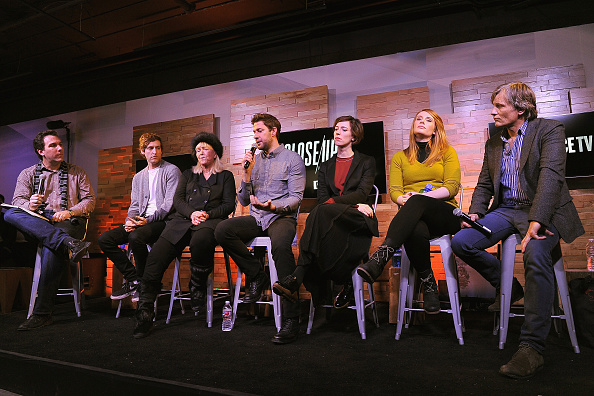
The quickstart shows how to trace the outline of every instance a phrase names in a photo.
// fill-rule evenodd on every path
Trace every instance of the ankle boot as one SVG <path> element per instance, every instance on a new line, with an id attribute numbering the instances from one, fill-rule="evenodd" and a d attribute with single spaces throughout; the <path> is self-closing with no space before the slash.
<path id="1" fill-rule="evenodd" d="M 357 272 L 365 281 L 369 283 L 373 283 L 382 273 L 384 268 L 387 263 L 392 257 L 395 249 L 385 244 L 380 246 L 379 246 L 377 250 L 373 253 L 370 259 L 365 263 L 358 267 Z"/>
<path id="2" fill-rule="evenodd" d="M 430 268 L 429 270 L 419 273 L 423 295 L 423 305 L 424 311 L 428 314 L 435 314 L 440 312 L 440 305 L 437 284 L 432 270 Z"/>
<path id="3" fill-rule="evenodd" d="M 209 268 L 198 267 L 193 265 L 190 266 L 191 272 L 191 278 L 189 283 L 191 304 L 192 310 L 196 312 L 200 311 L 204 306 L 206 302 L 207 294 L 207 288 L 208 276 L 210 275 L 211 269 Z"/>

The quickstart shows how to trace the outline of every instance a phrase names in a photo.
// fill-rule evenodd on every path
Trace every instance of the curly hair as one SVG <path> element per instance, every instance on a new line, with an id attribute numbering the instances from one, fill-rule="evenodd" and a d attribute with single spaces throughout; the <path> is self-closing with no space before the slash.
<path id="1" fill-rule="evenodd" d="M 161 144 L 161 150 L 163 149 L 163 145 L 161 137 L 155 133 L 149 132 L 142 134 L 139 139 L 139 149 L 142 155 L 144 156 L 144 152 L 147 147 L 151 142 L 156 141 L 158 140 Z"/>

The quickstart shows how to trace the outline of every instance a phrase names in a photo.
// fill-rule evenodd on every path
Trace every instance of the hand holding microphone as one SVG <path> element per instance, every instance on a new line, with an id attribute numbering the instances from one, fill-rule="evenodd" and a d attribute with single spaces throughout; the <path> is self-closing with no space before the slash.
<path id="1" fill-rule="evenodd" d="M 246 156 L 244 158 L 244 163 L 243 165 L 244 169 L 248 169 L 250 165 L 253 160 L 254 155 L 257 148 L 257 144 L 255 143 L 251 146 L 250 151 L 250 156 L 248 160 L 247 154 L 246 152 Z"/>
<path id="2" fill-rule="evenodd" d="M 492 231 L 488 228 L 481 224 L 477 221 L 472 220 L 472 219 L 468 214 L 464 213 L 461 209 L 457 208 L 456 207 L 453 211 L 454 215 L 459 217 L 473 228 L 485 234 L 490 237 L 492 235 Z"/>
<path id="3" fill-rule="evenodd" d="M 39 185 L 36 194 L 43 195 L 44 195 L 45 191 L 45 182 L 46 176 L 45 174 L 41 174 L 39 177 Z"/>
<path id="4" fill-rule="evenodd" d="M 45 191 L 45 185 L 46 175 L 42 173 L 39 177 L 39 183 L 37 189 L 34 193 L 29 200 L 29 209 L 35 211 L 43 204 L 44 195 Z"/>

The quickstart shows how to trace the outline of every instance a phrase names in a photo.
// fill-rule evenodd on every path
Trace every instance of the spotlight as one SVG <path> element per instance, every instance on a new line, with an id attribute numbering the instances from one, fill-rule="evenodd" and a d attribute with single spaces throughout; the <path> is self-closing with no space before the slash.
<path id="1" fill-rule="evenodd" d="M 66 139 L 67 143 L 66 152 L 66 159 L 67 163 L 69 161 L 70 147 L 70 130 L 68 126 L 71 122 L 65 122 L 61 120 L 58 120 L 54 121 L 47 121 L 46 126 L 49 130 L 64 129 L 66 130 Z"/>
<path id="2" fill-rule="evenodd" d="M 56 129 L 68 129 L 68 125 L 72 122 L 65 122 L 61 120 L 57 120 L 55 121 L 49 121 L 46 123 L 46 127 L 53 130 Z"/>

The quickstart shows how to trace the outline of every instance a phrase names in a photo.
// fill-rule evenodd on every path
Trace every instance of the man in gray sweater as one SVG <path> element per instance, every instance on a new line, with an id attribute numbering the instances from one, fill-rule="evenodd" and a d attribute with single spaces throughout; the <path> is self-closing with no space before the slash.
<path id="1" fill-rule="evenodd" d="M 99 237 L 98 242 L 103 251 L 125 278 L 126 282 L 121 289 L 112 293 L 111 299 L 122 299 L 135 294 L 139 286 L 139 282 L 142 277 L 148 254 L 147 244 L 151 245 L 156 241 L 165 227 L 165 221 L 172 210 L 173 204 L 173 198 L 181 173 L 177 166 L 162 160 L 162 140 L 156 133 L 144 133 L 139 140 L 139 149 L 142 156 L 146 158 L 148 165 L 134 176 L 132 183 L 131 202 L 125 223 L 118 227 L 105 232 Z M 128 243 L 133 253 L 136 267 L 132 264 L 127 255 L 119 246 Z"/>

